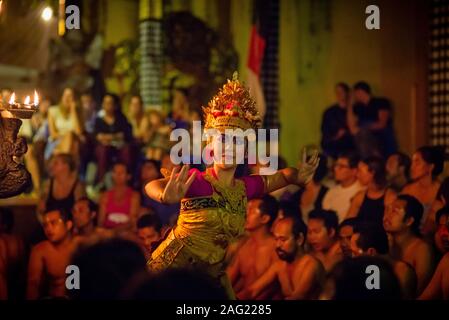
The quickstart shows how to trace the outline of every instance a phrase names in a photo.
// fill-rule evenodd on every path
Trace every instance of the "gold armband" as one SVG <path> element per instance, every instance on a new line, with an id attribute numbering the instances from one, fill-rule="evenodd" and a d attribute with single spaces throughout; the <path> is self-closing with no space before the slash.
<path id="1" fill-rule="evenodd" d="M 290 184 L 286 179 L 282 173 L 279 171 L 272 175 L 266 175 L 262 176 L 264 181 L 265 187 L 265 193 L 268 193 L 276 190 L 281 188 L 274 188 L 273 185 L 277 185 L 280 183 L 275 183 L 280 179 L 282 179 L 282 182 L 286 185 Z"/>

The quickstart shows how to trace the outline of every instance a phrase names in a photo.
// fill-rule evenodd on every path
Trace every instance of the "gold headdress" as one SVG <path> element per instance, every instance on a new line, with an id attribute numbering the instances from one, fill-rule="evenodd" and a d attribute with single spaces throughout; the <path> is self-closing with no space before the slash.
<path id="1" fill-rule="evenodd" d="M 261 125 L 261 119 L 259 113 L 256 108 L 256 103 L 245 86 L 238 81 L 238 73 L 234 72 L 232 81 L 228 80 L 214 97 L 209 102 L 207 107 L 203 107 L 204 114 L 205 129 L 214 128 L 219 130 L 228 129 L 235 129 L 239 128 L 245 130 L 250 128 L 255 129 L 259 128 Z"/>

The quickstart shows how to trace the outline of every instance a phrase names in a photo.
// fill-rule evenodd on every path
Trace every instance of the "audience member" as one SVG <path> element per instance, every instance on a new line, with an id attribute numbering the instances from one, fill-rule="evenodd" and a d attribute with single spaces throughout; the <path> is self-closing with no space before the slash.
<path id="1" fill-rule="evenodd" d="M 70 297 L 75 300 L 104 300 L 119 299 L 125 287 L 131 282 L 133 278 L 146 271 L 146 261 L 143 253 L 141 249 L 135 242 L 119 238 L 113 238 L 100 241 L 92 245 L 88 245 L 80 246 L 73 256 L 70 263 L 77 266 L 81 272 L 81 281 L 79 289 L 69 291 Z"/>
<path id="2" fill-rule="evenodd" d="M 381 226 L 382 224 L 385 206 L 390 205 L 396 196 L 395 192 L 387 187 L 386 175 L 384 162 L 382 159 L 375 157 L 371 157 L 359 162 L 358 169 L 358 180 L 366 189 L 358 192 L 351 201 L 351 206 L 346 217 L 349 218 L 357 217 L 360 222 L 372 223 Z"/>
<path id="3" fill-rule="evenodd" d="M 358 192 L 364 188 L 357 179 L 357 168 L 359 159 L 354 153 L 349 153 L 345 154 L 341 154 L 338 158 L 334 166 L 334 179 L 338 184 L 335 186 L 330 188 L 324 197 L 323 202 L 323 209 L 328 210 L 332 210 L 336 212 L 338 216 L 338 220 L 341 222 L 345 219 L 351 204 L 352 199 Z"/>
<path id="4" fill-rule="evenodd" d="M 356 135 L 355 140 L 360 154 L 363 158 L 371 156 L 380 156 L 387 157 L 397 151 L 397 143 L 393 128 L 392 109 L 389 99 L 373 97 L 371 94 L 371 88 L 366 82 L 360 81 L 354 85 L 353 90 L 354 105 L 349 105 L 348 112 L 348 124 L 352 134 Z"/>
<path id="5" fill-rule="evenodd" d="M 119 160 L 130 166 L 132 162 L 132 149 L 130 145 L 132 138 L 132 130 L 130 125 L 121 110 L 120 102 L 117 96 L 110 94 L 104 95 L 102 106 L 102 111 L 96 119 L 95 128 L 95 135 L 97 143 L 96 149 L 97 169 L 97 182 L 101 182 L 110 165 L 115 161 Z"/>
<path id="6" fill-rule="evenodd" d="M 354 233 L 354 230 L 357 224 L 357 218 L 349 218 L 341 222 L 338 229 L 339 242 L 342 253 L 344 258 L 348 258 L 352 257 L 351 244 L 351 238 Z"/>
<path id="7" fill-rule="evenodd" d="M 425 146 L 420 148 L 413 154 L 411 168 L 411 177 L 412 181 L 409 185 L 405 186 L 401 193 L 410 195 L 419 200 L 424 207 L 423 219 L 419 221 L 421 229 L 423 227 L 431 207 L 437 196 L 438 191 L 441 185 L 437 177 L 442 173 L 444 164 L 444 154 L 442 149 L 438 147 Z"/>
<path id="8" fill-rule="evenodd" d="M 324 269 L 320 261 L 311 255 L 305 253 L 304 246 L 306 241 L 307 229 L 305 225 L 299 217 L 287 217 L 280 220 L 275 224 L 273 233 L 276 241 L 276 252 L 280 260 L 272 264 L 259 279 L 254 282 L 248 289 L 250 298 L 258 297 L 256 296 L 269 286 L 272 286 L 275 281 L 279 282 L 284 299 L 291 300 L 316 299 L 320 293 L 323 284 L 324 276 Z"/>
<path id="9" fill-rule="evenodd" d="M 434 274 L 429 284 L 419 298 L 419 300 L 423 300 L 440 299 L 449 300 L 449 253 L 446 253 L 441 260 L 438 265 Z"/>
<path id="10" fill-rule="evenodd" d="M 328 275 L 324 290 L 320 297 L 323 300 L 383 300 L 397 300 L 401 299 L 401 289 L 397 278 L 391 265 L 382 258 L 369 256 L 362 256 L 351 259 L 345 259 L 338 264 Z M 370 281 L 370 287 L 367 286 L 367 278 L 371 275 L 366 273 L 367 269 L 373 272 L 378 272 L 378 280 Z M 375 265 L 378 269 L 370 269 Z"/>
<path id="11" fill-rule="evenodd" d="M 337 237 L 338 219 L 337 215 L 334 211 L 326 210 L 314 210 L 309 213 L 307 236 L 307 240 L 311 248 L 311 254 L 319 260 L 320 260 L 327 272 L 331 270 L 335 264 L 339 262 L 343 257 Z"/>
<path id="12" fill-rule="evenodd" d="M 322 136 L 321 141 L 321 146 L 325 155 L 335 159 L 342 152 L 348 152 L 354 148 L 353 138 L 347 124 L 347 109 L 350 102 L 350 88 L 346 83 L 340 82 L 335 87 L 335 91 L 337 102 L 333 105 L 326 109 L 323 115 L 321 125 L 321 132 Z"/>
<path id="13" fill-rule="evenodd" d="M 145 214 L 140 217 L 136 222 L 137 230 L 137 235 L 139 239 L 141 245 L 144 249 L 146 259 L 149 259 L 151 254 L 153 250 L 154 244 L 158 242 L 161 238 L 162 225 L 157 215 L 151 214 Z"/>
<path id="14" fill-rule="evenodd" d="M 113 185 L 111 189 L 101 194 L 99 202 L 99 210 L 98 225 L 107 229 L 112 229 L 118 232 L 127 231 L 132 231 L 135 229 L 138 213 L 140 206 L 140 197 L 138 193 L 128 186 L 130 180 L 130 176 L 127 165 L 124 163 L 118 162 L 113 165 L 112 174 Z"/>
<path id="15" fill-rule="evenodd" d="M 24 290 L 26 286 L 26 255 L 25 244 L 22 238 L 13 232 L 15 221 L 13 212 L 5 208 L 0 208 L 0 247 L 0 259 L 4 263 L 0 262 L 0 269 L 4 270 L 0 272 L 5 278 L 4 286 L 7 290 L 9 299 L 22 299 L 24 295 Z"/>
<path id="16" fill-rule="evenodd" d="M 74 159 L 70 154 L 58 154 L 51 157 L 49 165 L 50 179 L 44 185 L 38 208 L 39 213 L 52 210 L 63 209 L 70 213 L 76 200 L 86 195 L 84 184 L 79 180 Z"/>
<path id="17" fill-rule="evenodd" d="M 263 198 L 250 200 L 247 207 L 247 212 L 245 228 L 248 233 L 248 237 L 243 240 L 236 255 L 227 270 L 228 275 L 237 298 L 241 298 L 244 290 L 248 288 L 267 271 L 269 267 L 277 261 L 277 257 L 275 253 L 276 243 L 274 238 L 270 231 L 272 224 L 277 217 L 278 207 L 277 199 L 267 194 Z M 276 292 L 276 288 L 271 287 L 261 291 L 253 297 L 256 299 L 270 299 Z"/>
<path id="18" fill-rule="evenodd" d="M 436 216 L 437 228 L 434 237 L 435 245 L 439 252 L 439 253 L 443 255 L 449 252 L 449 207 L 446 206 L 437 211 Z"/>
<path id="19" fill-rule="evenodd" d="M 72 254 L 76 248 L 77 242 L 71 235 L 72 223 L 69 219 L 69 213 L 64 209 L 55 209 L 45 212 L 42 216 L 42 223 L 47 240 L 41 242 L 32 248 L 30 256 L 28 272 L 27 299 L 36 299 L 48 297 L 59 298 L 66 297 L 66 268 L 70 263 L 70 259 Z"/>
<path id="20" fill-rule="evenodd" d="M 423 206 L 417 199 L 409 195 L 400 195 L 391 205 L 386 208 L 383 223 L 384 228 L 390 238 L 390 255 L 395 259 L 404 261 L 414 268 L 417 278 L 417 291 L 416 296 L 420 295 L 430 280 L 434 269 L 434 257 L 432 247 L 420 238 L 419 225 L 423 212 Z"/>
<path id="21" fill-rule="evenodd" d="M 48 119 L 50 139 L 49 140 L 46 147 L 46 154 L 45 158 L 48 159 L 54 154 L 62 153 L 71 154 L 74 158 L 76 162 L 78 161 L 81 138 L 84 128 L 80 118 L 80 112 L 78 109 L 74 92 L 72 88 L 65 88 L 59 105 L 51 107 L 48 112 Z"/>
<path id="22" fill-rule="evenodd" d="M 417 281 L 415 272 L 413 268 L 405 262 L 391 258 L 388 254 L 389 250 L 388 236 L 380 225 L 367 223 L 363 224 L 359 223 L 356 228 L 351 240 L 351 249 L 353 257 L 364 256 L 374 256 L 384 258 L 392 267 L 400 285 L 403 299 L 409 300 L 415 298 Z"/>
<path id="23" fill-rule="evenodd" d="M 401 152 L 395 152 L 389 156 L 386 163 L 387 179 L 389 188 L 390 188 L 396 192 L 400 192 L 410 181 L 410 171 L 411 161 L 409 156 Z"/>

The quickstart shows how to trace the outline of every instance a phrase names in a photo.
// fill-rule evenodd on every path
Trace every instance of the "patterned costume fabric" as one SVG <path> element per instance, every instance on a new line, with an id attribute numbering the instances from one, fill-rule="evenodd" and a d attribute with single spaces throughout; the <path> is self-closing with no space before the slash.
<path id="1" fill-rule="evenodd" d="M 212 168 L 203 173 L 198 172 L 196 177 L 188 192 L 187 197 L 182 200 L 180 214 L 175 228 L 170 231 L 167 237 L 157 248 L 153 253 L 148 263 L 149 268 L 154 271 L 159 271 L 170 267 L 175 268 L 180 267 L 201 270 L 217 280 L 217 284 L 223 287 L 230 298 L 234 298 L 232 288 L 225 272 L 224 260 L 228 244 L 244 233 L 245 220 L 247 200 L 253 198 L 261 196 L 264 192 L 264 181 L 261 176 L 255 175 L 236 180 L 233 188 L 227 188 L 221 185 L 214 173 Z M 193 169 L 189 172 L 190 176 L 196 169 Z"/>

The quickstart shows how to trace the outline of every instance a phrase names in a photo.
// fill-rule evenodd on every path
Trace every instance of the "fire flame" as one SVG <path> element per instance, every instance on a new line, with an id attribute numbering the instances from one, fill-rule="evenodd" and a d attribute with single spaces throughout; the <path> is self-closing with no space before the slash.
<path id="1" fill-rule="evenodd" d="M 11 104 L 15 104 L 15 93 L 13 92 L 10 98 L 9 103 L 9 104 L 13 105 Z"/>
<path id="2" fill-rule="evenodd" d="M 39 103 L 39 97 L 35 89 L 34 94 L 34 106 L 37 106 Z"/>

